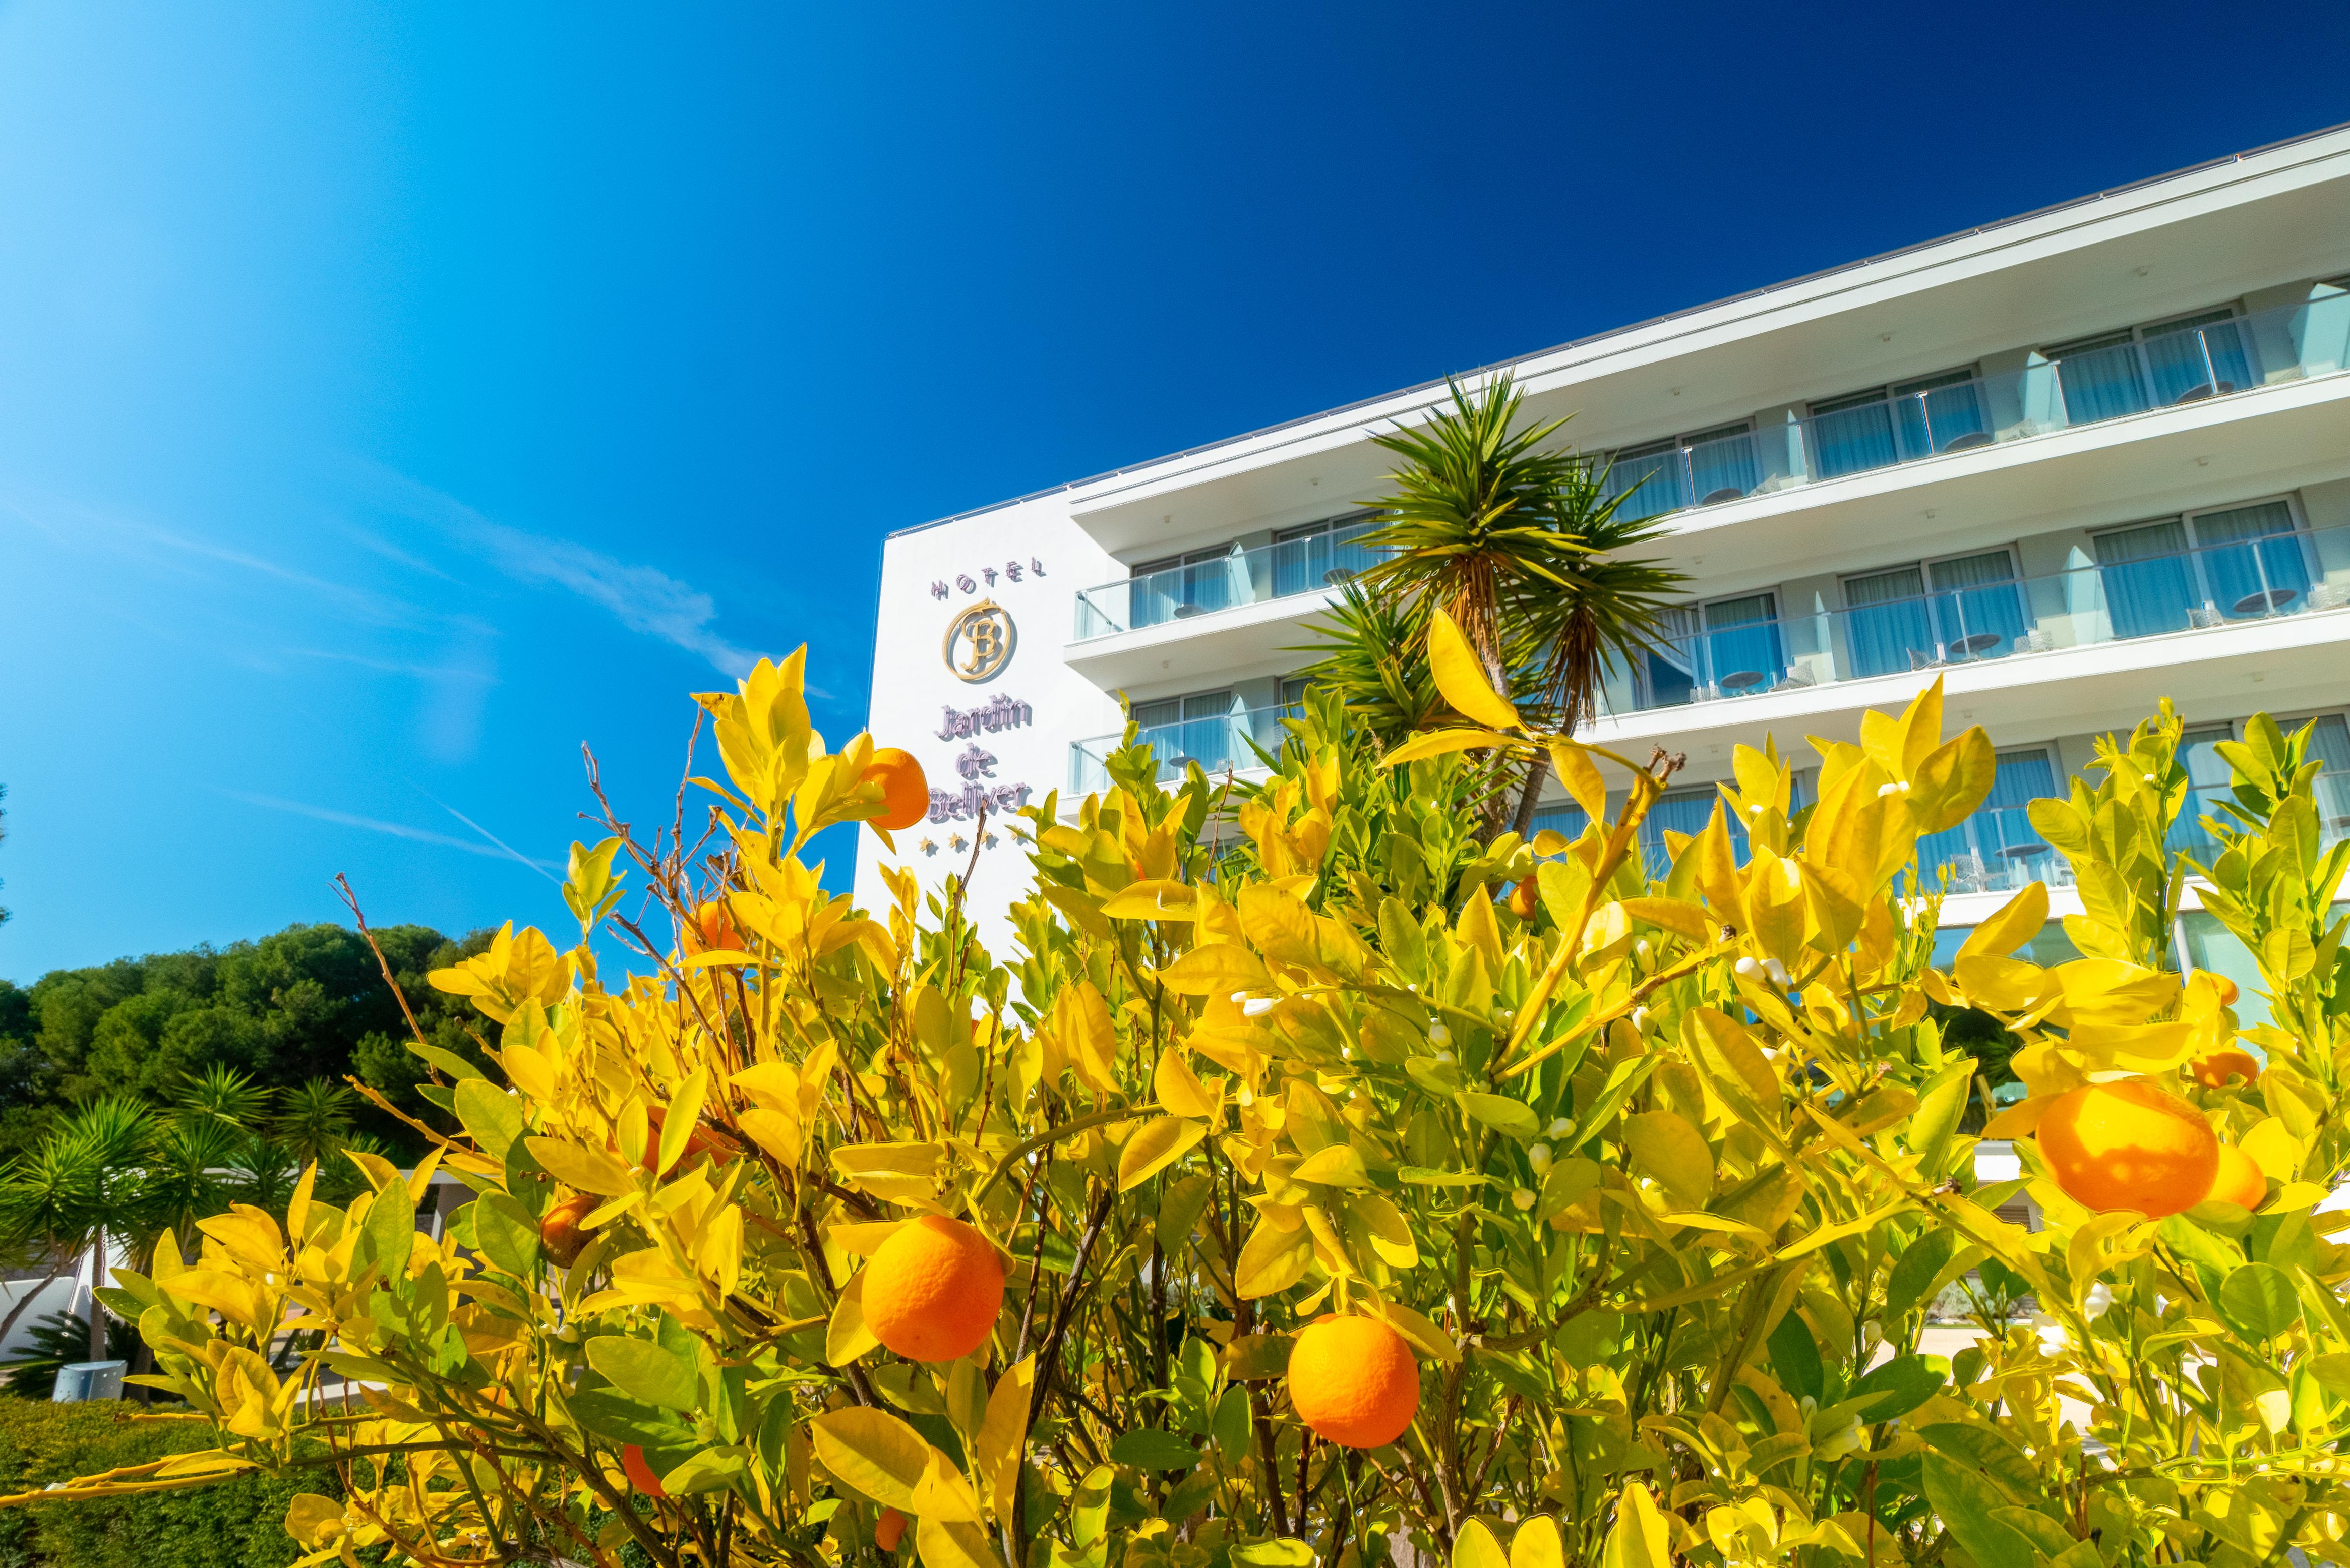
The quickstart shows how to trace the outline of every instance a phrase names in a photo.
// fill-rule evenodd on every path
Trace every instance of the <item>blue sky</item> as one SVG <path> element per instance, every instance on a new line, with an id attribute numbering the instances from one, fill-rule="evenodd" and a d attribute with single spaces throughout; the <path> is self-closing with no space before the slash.
<path id="1" fill-rule="evenodd" d="M 725 684 L 748 659 L 809 642 L 820 724 L 839 738 L 862 721 L 879 538 L 890 530 L 2348 119 L 2350 16 L 2337 2 L 2264 5 L 2007 8 L 1298 5 L 648 7 L 348 4 L 137 6 L 0 4 L 0 781 L 9 788 L 0 977 L 338 917 L 328 878 L 348 871 L 376 921 L 564 923 L 546 872 L 583 828 L 585 742 L 626 815 L 668 820 L 697 690 Z"/>

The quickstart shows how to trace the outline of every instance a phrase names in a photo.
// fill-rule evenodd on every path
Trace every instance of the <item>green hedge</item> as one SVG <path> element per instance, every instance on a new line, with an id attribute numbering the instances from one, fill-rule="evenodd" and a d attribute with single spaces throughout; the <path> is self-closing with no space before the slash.
<path id="1" fill-rule="evenodd" d="M 336 1492 L 333 1472 L 322 1469 L 288 1480 L 248 1474 L 202 1488 L 137 1497 L 0 1510 L 0 1568 L 286 1568 L 300 1552 L 282 1526 L 289 1500 L 300 1491 Z M 0 1395 L 0 1492 L 15 1493 L 75 1477 L 214 1445 L 213 1428 L 202 1423 L 127 1421 L 123 1415 L 141 1407 L 130 1403 L 95 1402 L 57 1405 Z"/>

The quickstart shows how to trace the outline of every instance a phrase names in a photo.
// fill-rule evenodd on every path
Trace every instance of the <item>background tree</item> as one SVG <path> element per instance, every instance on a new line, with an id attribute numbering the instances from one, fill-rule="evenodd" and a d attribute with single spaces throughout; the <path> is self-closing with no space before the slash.
<path id="1" fill-rule="evenodd" d="M 0 981 L 0 1158 L 34 1149 L 50 1124 L 90 1100 L 121 1095 L 160 1110 L 176 1106 L 187 1081 L 216 1068 L 242 1075 L 286 1112 L 307 1083 L 353 1076 L 382 1091 L 399 1111 L 439 1127 L 450 1124 L 414 1087 L 416 1058 L 407 1050 L 405 1023 L 371 954 L 355 931 L 329 924 L 294 927 L 260 940 L 52 971 L 27 987 Z M 488 931 L 454 940 L 425 926 L 391 926 L 375 933 L 395 974 L 415 1001 L 427 1040 L 472 1062 L 484 1059 L 459 1011 L 421 981 L 426 971 L 463 961 L 488 946 Z M 392 1115 L 350 1102 L 341 1113 L 406 1160 L 422 1152 L 420 1136 Z"/>

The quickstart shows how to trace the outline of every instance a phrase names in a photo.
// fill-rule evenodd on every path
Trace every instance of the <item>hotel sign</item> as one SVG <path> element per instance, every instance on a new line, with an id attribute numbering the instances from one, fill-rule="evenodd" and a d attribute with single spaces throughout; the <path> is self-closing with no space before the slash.
<path id="1" fill-rule="evenodd" d="M 949 669 L 966 683 L 979 683 L 992 679 L 1008 664 L 1016 645 L 1016 628 L 1008 611 L 989 598 L 962 609 L 950 621 L 942 646 L 942 657 Z M 962 658 L 958 657 L 958 644 L 967 645 Z"/>

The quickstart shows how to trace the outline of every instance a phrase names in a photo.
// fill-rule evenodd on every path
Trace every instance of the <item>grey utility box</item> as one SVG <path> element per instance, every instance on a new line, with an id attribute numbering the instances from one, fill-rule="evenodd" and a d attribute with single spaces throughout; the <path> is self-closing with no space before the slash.
<path id="1" fill-rule="evenodd" d="M 120 1399 L 128 1364 L 122 1359 L 67 1364 L 57 1373 L 52 1395 L 53 1402 L 69 1402 Z"/>

